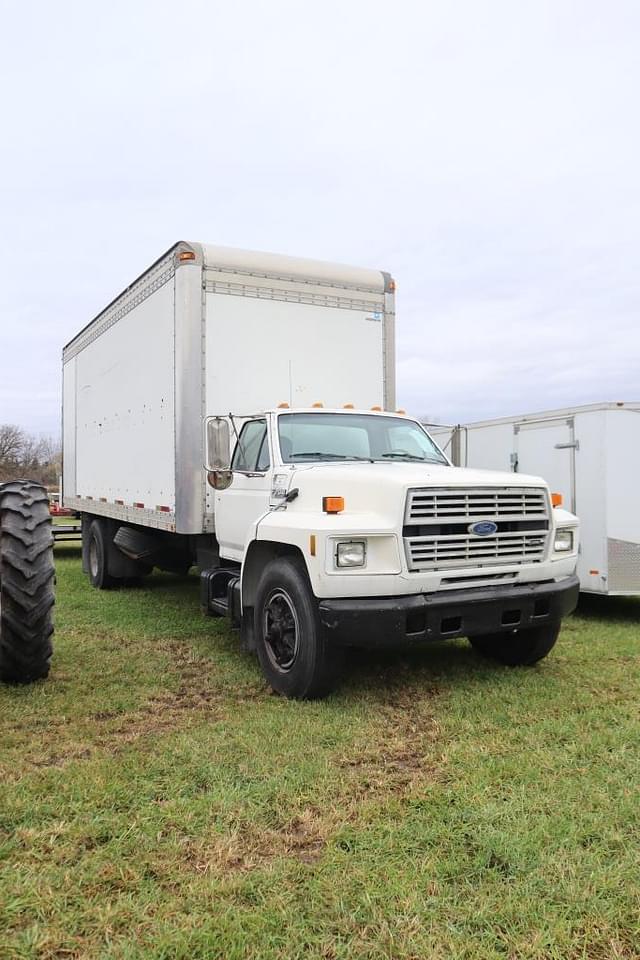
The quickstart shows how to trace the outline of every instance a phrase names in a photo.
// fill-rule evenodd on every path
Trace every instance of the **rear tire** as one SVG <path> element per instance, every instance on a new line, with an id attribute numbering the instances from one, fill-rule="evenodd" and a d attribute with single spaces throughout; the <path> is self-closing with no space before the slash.
<path id="1" fill-rule="evenodd" d="M 98 519 L 94 519 L 89 526 L 87 551 L 89 579 L 93 587 L 101 590 L 113 588 L 118 582 L 108 571 L 108 555 L 106 535 L 102 522 Z"/>
<path id="2" fill-rule="evenodd" d="M 531 665 L 546 657 L 554 646 L 558 637 L 561 625 L 560 622 L 537 627 L 526 628 L 515 632 L 502 632 L 477 636 L 469 638 L 471 645 L 480 655 L 509 666 Z"/>
<path id="3" fill-rule="evenodd" d="M 343 659 L 341 649 L 330 646 L 324 638 L 314 599 L 305 570 L 300 563 L 288 556 L 271 561 L 267 566 L 259 582 L 254 613 L 254 627 L 258 657 L 265 677 L 276 692 L 293 699 L 319 699 L 329 694 L 335 685 Z"/>
<path id="4" fill-rule="evenodd" d="M 16 480 L 0 486 L 0 679 L 7 682 L 25 684 L 46 677 L 49 673 L 52 650 L 54 587 L 53 541 L 48 498 L 43 486 L 28 480 Z"/>

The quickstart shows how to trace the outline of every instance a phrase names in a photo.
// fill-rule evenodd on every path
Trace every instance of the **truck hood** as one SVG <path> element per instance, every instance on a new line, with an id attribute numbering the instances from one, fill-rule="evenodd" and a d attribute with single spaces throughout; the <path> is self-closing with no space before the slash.
<path id="1" fill-rule="evenodd" d="M 508 472 L 453 467 L 444 465 L 393 461 L 386 463 L 377 462 L 372 463 L 346 461 L 338 463 L 329 463 L 296 465 L 293 472 L 295 477 L 313 477 L 328 482 L 338 482 L 352 477 L 357 482 L 407 487 L 420 486 L 508 486 L 512 487 L 547 486 L 545 481 L 540 477 Z"/>
<path id="2" fill-rule="evenodd" d="M 389 513 L 394 515 L 403 512 L 407 489 L 418 487 L 542 487 L 547 488 L 545 481 L 539 477 L 512 473 L 451 467 L 443 465 L 400 462 L 378 463 L 343 462 L 331 463 L 296 465 L 290 476 L 289 489 L 298 488 L 298 496 L 291 504 L 294 509 L 316 511 L 321 508 L 322 496 L 343 496 L 345 500 L 345 514 L 358 513 Z"/>

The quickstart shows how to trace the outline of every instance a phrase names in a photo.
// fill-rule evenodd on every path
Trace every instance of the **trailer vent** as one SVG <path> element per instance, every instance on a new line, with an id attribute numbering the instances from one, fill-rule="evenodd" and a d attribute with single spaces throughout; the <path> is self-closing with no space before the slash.
<path id="1" fill-rule="evenodd" d="M 464 489 L 447 488 L 443 489 L 413 489 L 408 494 L 405 514 L 404 537 L 407 562 L 410 570 L 446 570 L 464 568 L 479 568 L 528 563 L 543 560 L 547 551 L 549 528 L 549 506 L 546 491 L 540 488 Z M 474 524 L 488 519 L 495 524 L 495 531 L 488 536 L 478 536 L 469 529 Z"/>

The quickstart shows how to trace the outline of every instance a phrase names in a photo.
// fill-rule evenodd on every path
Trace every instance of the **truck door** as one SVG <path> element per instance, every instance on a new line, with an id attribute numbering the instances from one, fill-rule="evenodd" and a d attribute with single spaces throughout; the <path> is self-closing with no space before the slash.
<path id="1" fill-rule="evenodd" d="M 231 467 L 233 477 L 231 485 L 227 489 L 217 491 L 215 497 L 215 527 L 221 556 L 239 561 L 243 559 L 245 543 L 250 527 L 268 510 L 271 486 L 270 468 L 271 462 L 267 424 L 265 419 L 248 420 L 242 427 L 232 460 Z"/>
<path id="2" fill-rule="evenodd" d="M 575 481 L 575 453 L 578 445 L 575 439 L 573 418 L 522 422 L 514 424 L 514 453 L 512 459 L 514 469 L 520 473 L 540 476 L 547 481 L 551 490 L 562 494 L 564 506 L 572 512 L 576 512 Z"/>

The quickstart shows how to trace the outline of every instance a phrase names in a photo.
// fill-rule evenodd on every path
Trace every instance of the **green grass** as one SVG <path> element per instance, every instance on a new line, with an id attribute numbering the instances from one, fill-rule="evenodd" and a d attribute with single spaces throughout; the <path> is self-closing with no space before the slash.
<path id="1" fill-rule="evenodd" d="M 363 960 L 447 958 L 628 958 L 640 956 L 639 908 L 638 687 L 640 601 L 592 602 L 568 621 L 551 656 L 536 668 L 510 670 L 485 664 L 462 641 L 410 654 L 352 658 L 340 691 L 323 703 L 291 703 L 269 693 L 252 658 L 238 653 L 236 636 L 223 623 L 200 615 L 197 579 L 154 575 L 143 588 L 101 593 L 91 590 L 81 574 L 77 546 L 59 545 L 56 651 L 50 679 L 31 688 L 0 688 L 0 958 L 17 958 L 311 958 Z"/>

